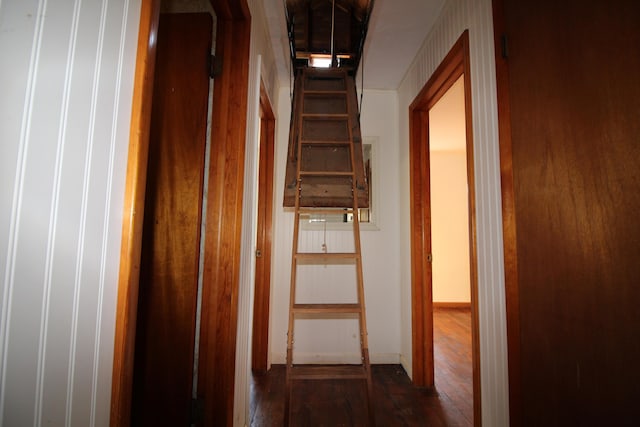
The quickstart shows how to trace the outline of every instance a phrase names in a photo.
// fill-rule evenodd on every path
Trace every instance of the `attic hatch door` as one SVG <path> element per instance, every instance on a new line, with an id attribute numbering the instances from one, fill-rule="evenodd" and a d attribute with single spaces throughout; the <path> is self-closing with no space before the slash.
<path id="1" fill-rule="evenodd" d="M 138 303 L 132 410 L 132 426 L 160 425 L 183 426 L 190 424 L 190 409 L 192 392 L 199 249 L 209 83 L 207 64 L 212 40 L 212 17 L 208 14 L 164 14 L 160 16 L 153 96 Z"/>
<path id="2" fill-rule="evenodd" d="M 357 205 L 364 208 L 369 207 L 369 198 L 368 185 L 363 159 L 363 152 L 358 115 L 358 108 L 354 80 L 341 68 L 320 69 L 305 68 L 296 76 L 294 95 L 294 112 L 291 123 L 284 192 L 284 207 L 293 207 L 298 193 L 297 186 L 302 186 L 300 206 L 313 207 L 353 207 L 352 178 L 349 174 L 351 167 L 351 152 L 353 156 L 357 198 Z M 297 180 L 298 169 L 312 173 L 304 173 L 299 184 Z M 324 172 L 335 176 L 321 176 Z M 300 143 L 302 150 L 297 150 Z"/>

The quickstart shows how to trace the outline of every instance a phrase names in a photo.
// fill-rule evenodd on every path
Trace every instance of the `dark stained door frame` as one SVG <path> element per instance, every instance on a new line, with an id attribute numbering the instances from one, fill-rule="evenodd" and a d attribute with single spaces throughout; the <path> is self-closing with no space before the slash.
<path id="1" fill-rule="evenodd" d="M 481 408 L 478 303 L 475 197 L 471 88 L 468 31 L 464 31 L 412 103 L 409 108 L 410 132 L 411 237 L 412 299 L 412 322 L 413 380 L 416 385 L 424 387 L 434 387 L 433 310 L 432 285 L 431 279 L 432 265 L 428 257 L 431 252 L 430 176 L 429 169 L 429 111 L 455 82 L 463 75 L 464 83 L 466 142 L 469 219 L 469 231 L 470 261 L 473 392 L 474 425 L 481 426 Z"/>
<path id="2" fill-rule="evenodd" d="M 502 0 L 493 0 L 494 36 L 498 107 L 498 129 L 499 139 L 503 234 L 504 265 L 505 271 L 505 292 L 507 339 L 509 390 L 509 408 L 510 422 L 513 427 L 521 425 L 522 404 L 521 399 L 520 350 L 520 328 L 517 259 L 517 251 L 515 211 L 513 165 L 511 138 L 510 106 L 508 88 L 508 69 L 505 54 L 506 45 L 502 37 L 505 30 L 505 25 Z"/>
<path id="3" fill-rule="evenodd" d="M 246 127 L 251 19 L 246 0 L 211 0 L 217 20 L 216 55 L 223 59 L 221 73 L 216 79 L 213 98 L 209 188 L 207 199 L 204 278 L 202 309 L 198 394 L 204 399 L 203 425 L 233 426 L 234 387 L 242 213 L 242 205 Z M 132 108 L 129 154 L 126 177 L 121 251 L 114 351 L 111 411 L 110 425 L 116 427 L 130 425 L 132 384 L 138 289 L 148 149 L 151 101 L 160 0 L 142 1 Z"/>
<path id="4" fill-rule="evenodd" d="M 252 370 L 257 373 L 263 373 L 267 371 L 268 365 L 268 345 L 269 323 L 270 286 L 272 242 L 273 204 L 274 151 L 275 139 L 275 116 L 263 82 L 261 80 L 260 95 L 260 134 L 258 203 L 257 242 L 253 322 L 252 352 Z"/>

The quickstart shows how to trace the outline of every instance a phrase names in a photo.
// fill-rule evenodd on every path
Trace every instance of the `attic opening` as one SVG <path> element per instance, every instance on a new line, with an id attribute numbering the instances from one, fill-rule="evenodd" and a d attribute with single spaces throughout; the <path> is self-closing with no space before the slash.
<path id="1" fill-rule="evenodd" d="M 308 58 L 308 67 L 317 68 L 330 68 L 334 65 L 332 60 L 332 56 L 329 54 L 316 53 L 318 54 L 310 54 Z M 336 67 L 341 67 L 343 63 L 351 58 L 351 56 L 347 54 L 343 55 L 336 55 Z"/>
<path id="2" fill-rule="evenodd" d="M 347 68 L 354 76 L 360 61 L 369 19 L 373 5 L 373 0 L 286 0 L 286 15 L 290 48 L 291 61 L 296 72 L 300 69 L 308 67 L 319 68 Z"/>

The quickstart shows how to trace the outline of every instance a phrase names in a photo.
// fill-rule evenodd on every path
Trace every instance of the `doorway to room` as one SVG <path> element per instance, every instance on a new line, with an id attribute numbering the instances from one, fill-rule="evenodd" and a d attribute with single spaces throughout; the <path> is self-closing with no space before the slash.
<path id="1" fill-rule="evenodd" d="M 465 120 L 464 77 L 460 77 L 429 110 L 429 151 L 432 269 L 432 289 L 434 336 L 434 383 L 439 395 L 450 400 L 456 409 L 462 425 L 472 425 L 473 419 L 471 337 L 471 296 L 469 242 L 469 214 Z"/>
<path id="2" fill-rule="evenodd" d="M 466 30 L 455 44 L 410 106 L 410 132 L 411 226 L 412 280 L 413 380 L 417 386 L 436 388 L 441 392 L 455 394 L 463 382 L 473 394 L 472 405 L 461 398 L 461 410 L 467 414 L 471 423 L 480 423 L 479 353 L 477 299 L 477 267 L 475 236 L 475 203 L 471 106 L 471 92 L 468 34 Z M 449 333 L 454 334 L 457 327 L 463 339 L 472 342 L 469 349 L 454 348 L 448 352 L 441 345 L 436 355 L 434 348 L 434 338 L 447 342 L 441 335 L 434 337 L 434 308 L 448 311 L 449 316 L 437 316 L 438 322 L 449 322 Z M 442 362 L 457 355 L 461 357 L 462 368 L 453 373 Z M 463 324 L 468 317 L 469 321 L 466 331 Z M 438 330 L 443 331 L 443 323 L 438 323 Z"/>

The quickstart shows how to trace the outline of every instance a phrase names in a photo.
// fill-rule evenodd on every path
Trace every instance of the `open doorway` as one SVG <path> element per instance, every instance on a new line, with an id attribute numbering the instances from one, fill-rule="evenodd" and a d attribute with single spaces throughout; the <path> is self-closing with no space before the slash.
<path id="1" fill-rule="evenodd" d="M 470 426 L 473 422 L 473 395 L 471 325 L 471 297 L 469 240 L 469 211 L 465 122 L 464 77 L 460 77 L 429 110 L 429 156 L 432 259 L 432 290 L 434 333 L 434 382 L 439 395 L 446 396 L 457 410 L 461 419 Z"/>
<path id="2" fill-rule="evenodd" d="M 455 317 L 470 319 L 466 332 L 462 328 L 462 341 L 471 339 L 471 347 L 466 368 L 461 371 L 462 378 L 471 373 L 472 407 L 464 409 L 475 426 L 480 424 L 480 395 L 477 296 L 477 267 L 475 237 L 475 205 L 469 52 L 468 32 L 465 31 L 410 106 L 410 120 L 411 140 L 410 144 L 412 288 L 413 380 L 416 385 L 455 393 L 459 392 L 459 373 L 452 374 L 442 368 L 437 376 L 434 346 L 434 308 L 462 311 L 449 319 L 450 325 L 461 324 Z M 458 124 L 443 125 L 442 110 L 452 109 L 457 94 L 458 105 Z M 438 134 L 444 126 L 457 135 L 457 146 L 452 142 L 444 143 Z M 454 347 L 450 352 L 451 358 L 465 351 Z M 439 350 L 441 360 L 447 353 Z"/>

